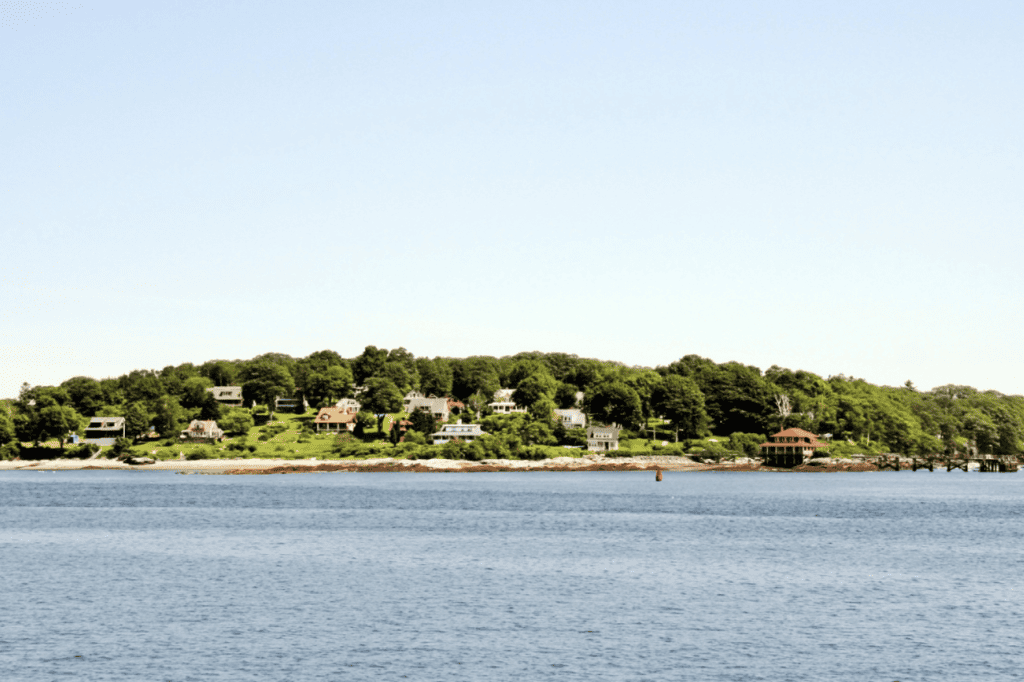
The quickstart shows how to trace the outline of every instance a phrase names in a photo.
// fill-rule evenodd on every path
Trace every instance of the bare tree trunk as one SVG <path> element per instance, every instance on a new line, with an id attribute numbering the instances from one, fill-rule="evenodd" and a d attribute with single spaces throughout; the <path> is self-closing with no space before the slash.
<path id="1" fill-rule="evenodd" d="M 780 430 L 785 429 L 785 421 L 792 412 L 790 400 L 787 394 L 775 394 L 775 400 L 780 418 Z"/>

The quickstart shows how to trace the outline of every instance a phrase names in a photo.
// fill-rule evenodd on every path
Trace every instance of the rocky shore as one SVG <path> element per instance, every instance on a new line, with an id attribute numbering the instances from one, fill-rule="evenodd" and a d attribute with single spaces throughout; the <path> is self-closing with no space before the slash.
<path id="1" fill-rule="evenodd" d="M 474 461 L 441 459 L 415 460 L 387 458 L 356 460 L 215 459 L 187 461 L 183 460 L 167 460 L 134 464 L 99 458 L 85 460 L 63 459 L 28 461 L 0 461 L 0 470 L 54 471 L 59 470 L 101 470 L 174 471 L 185 473 L 231 474 L 317 473 L 326 472 L 408 472 L 427 473 L 450 472 L 582 471 L 752 471 L 809 472 L 877 471 L 875 464 L 846 460 L 818 461 L 788 469 L 777 469 L 765 467 L 753 460 L 712 464 L 696 462 L 687 457 L 652 456 L 634 457 L 606 457 L 590 455 L 583 457 L 565 457 L 541 460 L 494 460 Z"/>

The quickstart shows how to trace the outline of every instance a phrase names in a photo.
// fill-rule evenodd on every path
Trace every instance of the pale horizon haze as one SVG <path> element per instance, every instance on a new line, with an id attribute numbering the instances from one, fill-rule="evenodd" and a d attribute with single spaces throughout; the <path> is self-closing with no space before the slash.
<path id="1" fill-rule="evenodd" d="M 1017 2 L 464 2 L 83 2 L 0 2 L 0 397 L 15 397 L 22 383 L 53 385 L 78 374 L 100 378 L 176 364 L 280 352 L 299 357 L 327 348 L 353 358 L 367 345 L 406 348 L 417 356 L 505 355 L 536 349 L 655 367 L 692 353 L 713 359 L 860 377 L 877 384 L 931 387 L 951 383 L 1024 395 L 1024 358 L 1021 353 L 1024 226 L 1024 4 Z"/>

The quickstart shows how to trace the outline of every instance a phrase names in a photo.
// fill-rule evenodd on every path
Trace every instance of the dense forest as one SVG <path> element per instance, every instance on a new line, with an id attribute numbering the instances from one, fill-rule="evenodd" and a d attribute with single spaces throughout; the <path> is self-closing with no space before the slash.
<path id="1" fill-rule="evenodd" d="M 295 397 L 317 408 L 358 392 L 369 425 L 375 415 L 400 413 L 404 394 L 411 390 L 458 399 L 473 416 L 485 419 L 485 430 L 507 437 L 506 443 L 552 445 L 579 442 L 552 425 L 551 409 L 580 406 L 594 423 L 620 424 L 629 438 L 654 437 L 653 426 L 679 440 L 724 436 L 751 452 L 761 438 L 783 427 L 800 427 L 831 439 L 835 450 L 884 451 L 913 455 L 974 451 L 1014 456 L 1024 452 L 1024 398 L 950 384 L 922 393 L 909 382 L 899 387 L 877 386 L 860 379 L 839 375 L 824 378 L 812 373 L 773 366 L 765 370 L 735 362 L 718 363 L 692 354 L 666 366 L 646 368 L 558 353 L 528 352 L 506 357 L 418 358 L 403 348 L 389 350 L 369 346 L 355 359 L 325 349 L 300 359 L 272 352 L 247 360 L 212 360 L 199 365 L 188 363 L 159 370 L 136 370 L 117 378 L 74 377 L 57 386 L 23 386 L 18 399 L 6 402 L 0 413 L 0 456 L 16 456 L 19 444 L 58 440 L 62 448 L 69 433 L 82 433 L 89 416 L 124 416 L 129 438 L 149 432 L 174 435 L 193 418 L 216 419 L 227 432 L 245 434 L 255 416 L 269 412 L 276 397 Z M 497 388 L 515 388 L 514 401 L 529 411 L 512 419 L 488 416 L 488 404 Z M 241 385 L 247 408 L 226 408 L 216 402 L 207 387 Z"/>

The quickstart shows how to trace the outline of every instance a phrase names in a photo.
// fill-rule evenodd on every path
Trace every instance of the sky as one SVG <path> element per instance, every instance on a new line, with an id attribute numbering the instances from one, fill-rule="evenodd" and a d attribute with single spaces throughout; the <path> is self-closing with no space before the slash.
<path id="1" fill-rule="evenodd" d="M 556 352 L 654 367 L 690 354 L 767 368 L 773 365 L 925 389 L 949 383 L 1023 394 L 1024 247 L 1024 4 L 1017 2 L 729 2 L 558 0 L 502 2 L 0 2 L 0 397 L 15 397 L 22 383 L 53 385 L 78 374 L 99 378 L 168 365 L 279 352 L 301 357 L 326 348 L 354 358 L 369 344 L 431 357 Z"/>

